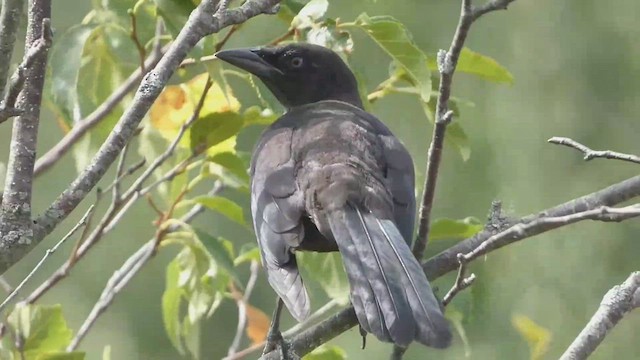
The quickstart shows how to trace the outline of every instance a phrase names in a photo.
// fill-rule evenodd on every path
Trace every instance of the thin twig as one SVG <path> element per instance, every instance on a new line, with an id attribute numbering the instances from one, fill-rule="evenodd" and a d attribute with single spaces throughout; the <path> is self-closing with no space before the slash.
<path id="1" fill-rule="evenodd" d="M 11 61 L 17 36 L 17 32 L 24 8 L 24 0 L 4 0 L 2 3 L 2 7 L 0 10 L 0 94 L 4 92 L 10 69 Z"/>
<path id="2" fill-rule="evenodd" d="M 238 324 L 234 338 L 232 341 L 227 353 L 227 357 L 234 355 L 237 351 L 243 336 L 247 322 L 247 304 L 256 282 L 258 274 L 259 266 L 258 262 L 252 261 L 250 265 L 250 276 L 244 291 L 244 295 L 237 294 L 236 304 L 238 308 Z"/>
<path id="3" fill-rule="evenodd" d="M 134 9 L 129 9 L 128 14 L 130 18 L 130 23 L 131 27 L 129 35 L 131 39 L 135 45 L 139 55 L 141 73 L 146 73 L 145 66 L 146 51 L 144 47 L 141 43 L 138 37 L 137 30 L 137 18 L 135 12 L 135 6 Z"/>
<path id="4" fill-rule="evenodd" d="M 587 161 L 597 158 L 613 159 L 631 162 L 635 163 L 640 164 L 640 157 L 635 155 L 621 153 L 609 150 L 593 150 L 586 146 L 576 141 L 569 138 L 563 137 L 553 137 L 548 140 L 549 144 L 550 143 L 567 146 L 576 149 L 580 151 L 584 154 L 584 160 Z"/>
<path id="5" fill-rule="evenodd" d="M 481 256 L 492 250 L 520 240 L 529 237 L 539 234 L 539 233 L 585 220 L 595 220 L 609 222 L 619 222 L 631 218 L 640 216 L 640 204 L 635 204 L 621 208 L 615 208 L 604 206 L 576 213 L 554 217 L 542 217 L 527 223 L 518 223 L 503 231 L 489 238 L 472 251 L 463 255 L 464 261 L 468 262 Z"/>
<path id="6" fill-rule="evenodd" d="M 0 305 L 0 313 L 4 310 L 7 305 L 17 296 L 24 286 L 33 276 L 47 260 L 50 255 L 51 255 L 70 238 L 74 235 L 76 231 L 82 227 L 87 225 L 87 220 L 93 212 L 96 207 L 92 204 L 77 224 L 59 241 L 51 248 L 46 250 L 45 254 L 24 279 L 19 284 L 7 297 Z"/>
<path id="7" fill-rule="evenodd" d="M 423 197 L 421 203 L 419 215 L 418 232 L 413 248 L 413 253 L 418 260 L 422 259 L 427 245 L 431 223 L 431 212 L 434 200 L 437 180 L 445 139 L 446 129 L 453 116 L 448 104 L 450 98 L 453 78 L 459 57 L 471 26 L 480 16 L 494 10 L 506 8 L 513 0 L 492 0 L 478 9 L 474 8 L 471 0 L 462 0 L 461 11 L 458 24 L 452 42 L 448 51 L 442 50 L 438 51 L 437 62 L 440 75 L 439 91 L 437 99 L 434 127 L 428 153 Z"/>
<path id="8" fill-rule="evenodd" d="M 112 195 L 113 201 L 117 202 L 121 201 L 120 184 L 118 180 L 122 178 L 124 172 L 124 168 L 129 147 L 129 144 L 126 144 L 121 153 L 120 158 L 116 167 L 116 171 L 115 180 L 113 184 L 113 190 Z"/>
<path id="9" fill-rule="evenodd" d="M 615 286 L 606 293 L 598 309 L 585 327 L 580 333 L 561 357 L 560 360 L 580 360 L 585 359 L 590 355 L 624 316 L 632 310 L 640 306 L 640 272 L 637 271 L 632 273 L 622 284 Z"/>
<path id="10" fill-rule="evenodd" d="M 445 308 L 449 304 L 458 293 L 472 285 L 476 278 L 475 274 L 471 274 L 470 276 L 466 277 L 466 268 L 468 263 L 462 255 L 463 254 L 459 254 L 458 259 L 460 264 L 457 276 L 455 282 L 453 286 L 442 299 L 442 304 Z"/>

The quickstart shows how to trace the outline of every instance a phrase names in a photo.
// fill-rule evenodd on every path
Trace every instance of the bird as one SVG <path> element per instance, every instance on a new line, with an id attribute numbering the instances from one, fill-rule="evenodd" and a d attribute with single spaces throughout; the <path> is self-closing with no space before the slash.
<path id="1" fill-rule="evenodd" d="M 384 123 L 364 109 L 354 74 L 336 52 L 322 46 L 299 42 L 273 46 L 223 50 L 216 53 L 216 58 L 248 72 L 259 78 L 285 109 L 285 113 L 263 131 L 253 151 L 250 168 L 251 190 L 251 211 L 263 266 L 270 284 L 295 319 L 301 323 L 310 314 L 310 299 L 299 270 L 295 253 L 299 251 L 330 252 L 339 251 L 350 286 L 350 299 L 362 331 L 372 334 L 381 341 L 404 347 L 415 341 L 434 348 L 445 348 L 450 345 L 452 336 L 448 323 L 418 260 L 413 255 L 410 248 L 415 219 L 415 178 L 413 160 L 406 148 Z"/>

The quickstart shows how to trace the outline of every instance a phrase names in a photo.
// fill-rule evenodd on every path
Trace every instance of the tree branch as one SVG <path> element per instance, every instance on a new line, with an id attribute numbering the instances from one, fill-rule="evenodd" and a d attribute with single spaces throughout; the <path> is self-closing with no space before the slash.
<path id="1" fill-rule="evenodd" d="M 9 73 L 14 47 L 16 39 L 16 35 L 21 17 L 23 12 L 24 4 L 24 0 L 3 0 L 0 15 L 0 93 L 4 92 Z"/>
<path id="2" fill-rule="evenodd" d="M 215 0 L 203 0 L 191 14 L 186 24 L 159 63 L 145 76 L 138 89 L 132 102 L 88 166 L 50 206 L 44 213 L 37 218 L 33 231 L 33 240 L 15 249 L 7 249 L 0 261 L 0 273 L 4 273 L 9 267 L 21 259 L 32 247 L 36 245 L 63 221 L 88 194 L 102 177 L 134 133 L 140 122 L 160 93 L 173 73 L 184 59 L 189 51 L 205 36 L 218 31 L 224 27 L 244 22 L 251 18 L 263 13 L 271 12 L 279 0 L 249 0 L 237 8 L 216 13 Z"/>
<path id="3" fill-rule="evenodd" d="M 471 0 L 463 0 L 458 24 L 452 42 L 448 51 L 440 50 L 437 56 L 437 62 L 440 75 L 439 92 L 437 99 L 435 119 L 431 142 L 428 152 L 424 191 L 419 213 L 418 232 L 413 248 L 413 254 L 418 260 L 422 259 L 428 241 L 431 222 L 431 212 L 434 200 L 437 180 L 445 139 L 446 129 L 454 114 L 449 108 L 448 104 L 450 97 L 453 78 L 459 57 L 471 26 L 479 17 L 491 11 L 507 7 L 513 0 L 493 0 L 479 8 L 473 8 Z"/>
<path id="4" fill-rule="evenodd" d="M 593 150 L 588 147 L 569 138 L 563 137 L 553 137 L 548 140 L 549 144 L 550 143 L 567 146 L 576 149 L 580 151 L 584 154 L 584 160 L 587 161 L 591 160 L 595 158 L 600 158 L 613 159 L 631 162 L 635 163 L 640 164 L 640 157 L 635 155 L 616 152 L 609 150 L 597 151 L 599 150 Z"/>
<path id="5" fill-rule="evenodd" d="M 50 27 L 51 5 L 50 0 L 32 0 L 29 4 L 28 24 L 25 48 L 25 63 L 28 58 L 33 57 L 32 63 L 25 71 L 25 83 L 16 102 L 16 107 L 24 111 L 19 118 L 14 122 L 2 204 L 0 211 L 0 263 L 12 262 L 17 257 L 21 258 L 26 252 L 24 250 L 34 244 L 31 223 L 31 203 L 33 180 L 33 172 L 35 159 L 42 94 L 46 69 L 48 50 L 51 43 L 51 31 Z"/>
<path id="6" fill-rule="evenodd" d="M 577 360 L 586 359 L 597 347 L 604 339 L 610 330 L 630 311 L 640 306 L 640 272 L 634 272 L 620 285 L 615 286 L 606 293 L 598 309 L 585 327 L 561 357 L 560 360 Z"/>

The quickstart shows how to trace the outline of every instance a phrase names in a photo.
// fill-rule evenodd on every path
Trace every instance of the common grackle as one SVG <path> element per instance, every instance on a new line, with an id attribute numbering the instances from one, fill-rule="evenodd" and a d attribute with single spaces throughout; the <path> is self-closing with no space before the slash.
<path id="1" fill-rule="evenodd" d="M 321 46 L 306 44 L 289 44 L 283 46 L 220 51 L 216 57 L 258 76 L 286 109 L 286 113 L 265 130 L 255 148 L 251 163 L 251 209 L 263 263 L 269 282 L 297 321 L 303 321 L 310 313 L 310 301 L 296 263 L 295 251 L 340 252 L 350 284 L 350 297 L 361 327 L 381 340 L 405 347 L 414 340 L 431 347 L 444 348 L 451 343 L 451 334 L 438 302 L 420 265 L 410 250 L 415 218 L 414 172 L 412 157 L 400 142 L 380 120 L 363 110 L 354 75 L 337 54 Z"/>

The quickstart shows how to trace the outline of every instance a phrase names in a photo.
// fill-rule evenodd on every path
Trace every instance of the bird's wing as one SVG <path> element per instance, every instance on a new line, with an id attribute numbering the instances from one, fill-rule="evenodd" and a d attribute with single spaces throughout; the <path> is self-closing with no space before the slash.
<path id="1" fill-rule="evenodd" d="M 411 245 L 415 218 L 415 193 L 414 195 L 415 183 L 414 166 L 411 156 L 403 145 L 394 135 L 379 135 L 383 144 L 384 155 L 387 167 L 386 176 L 387 187 L 390 191 L 393 197 L 394 207 L 394 219 L 400 232 L 408 244 Z"/>
<path id="2" fill-rule="evenodd" d="M 292 314 L 300 322 L 308 316 L 310 308 L 309 298 L 297 267 L 295 256 L 290 249 L 299 245 L 304 236 L 304 228 L 301 221 L 303 209 L 303 198 L 301 192 L 297 190 L 294 178 L 294 162 L 291 152 L 291 142 L 293 129 L 289 127 L 272 127 L 264 133 L 252 157 L 251 175 L 251 204 L 254 226 L 262 256 L 263 265 L 267 273 L 268 280 Z"/>

